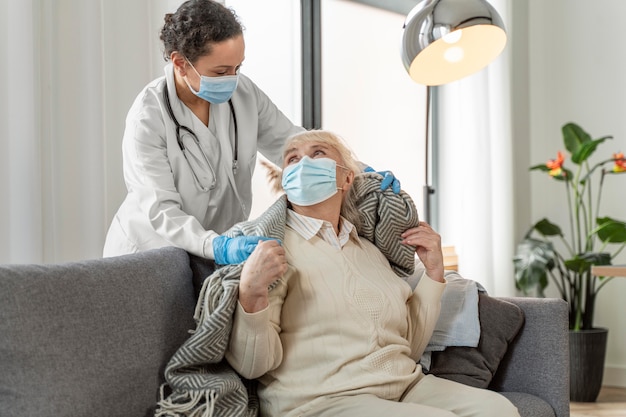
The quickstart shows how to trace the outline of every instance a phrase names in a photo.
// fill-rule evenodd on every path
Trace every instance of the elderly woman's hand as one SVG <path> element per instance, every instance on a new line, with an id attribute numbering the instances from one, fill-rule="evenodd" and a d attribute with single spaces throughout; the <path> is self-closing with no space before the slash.
<path id="1" fill-rule="evenodd" d="M 246 312 L 251 313 L 262 310 L 269 305 L 269 292 L 268 287 L 278 279 L 280 279 L 287 270 L 287 266 L 284 248 L 278 240 L 272 239 L 273 240 L 260 241 L 244 265 L 241 275 L 239 287 L 239 301 Z"/>
<path id="2" fill-rule="evenodd" d="M 415 246 L 417 255 L 423 264 L 430 278 L 436 281 L 444 282 L 444 276 L 443 255 L 441 245 L 441 239 L 439 234 L 433 230 L 429 224 L 425 222 L 420 222 L 419 226 L 405 231 L 401 236 L 403 239 L 402 243 Z"/>

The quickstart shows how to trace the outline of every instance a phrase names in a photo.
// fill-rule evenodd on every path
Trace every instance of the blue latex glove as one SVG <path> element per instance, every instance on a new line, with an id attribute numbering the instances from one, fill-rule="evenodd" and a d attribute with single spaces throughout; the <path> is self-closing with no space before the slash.
<path id="1" fill-rule="evenodd" d="M 364 169 L 364 172 L 375 172 L 384 177 L 383 178 L 380 189 L 384 191 L 391 186 L 392 191 L 396 194 L 399 194 L 401 190 L 401 186 L 400 182 L 394 175 L 391 171 L 375 171 L 372 167 L 368 166 Z"/>
<path id="2" fill-rule="evenodd" d="M 257 236 L 240 236 L 232 238 L 225 236 L 218 236 L 213 241 L 213 250 L 215 263 L 220 265 L 237 264 L 244 262 L 255 249 L 259 241 L 270 240 L 270 238 Z"/>

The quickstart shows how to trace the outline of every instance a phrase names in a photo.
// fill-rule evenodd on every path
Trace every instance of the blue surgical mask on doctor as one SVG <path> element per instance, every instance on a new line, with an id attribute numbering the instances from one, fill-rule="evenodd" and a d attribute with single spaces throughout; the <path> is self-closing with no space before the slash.
<path id="1" fill-rule="evenodd" d="M 200 75 L 188 59 L 187 61 L 189 64 L 200 78 L 200 86 L 198 91 L 193 90 L 186 77 L 184 79 L 191 91 L 197 96 L 211 103 L 216 104 L 224 103 L 229 100 L 237 87 L 239 74 L 219 76 L 212 77 Z"/>
<path id="2" fill-rule="evenodd" d="M 326 200 L 336 194 L 341 188 L 337 188 L 336 175 L 336 166 L 347 169 L 346 167 L 337 164 L 334 160 L 327 158 L 317 158 L 313 159 L 305 155 L 298 163 L 287 166 L 283 171 L 282 180 L 282 185 L 290 202 L 302 206 L 308 206 L 316 204 Z"/>

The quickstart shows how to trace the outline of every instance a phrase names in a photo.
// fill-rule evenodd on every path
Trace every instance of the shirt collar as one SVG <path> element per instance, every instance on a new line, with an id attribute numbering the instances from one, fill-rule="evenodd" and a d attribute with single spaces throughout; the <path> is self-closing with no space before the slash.
<path id="1" fill-rule="evenodd" d="M 340 216 L 340 228 L 339 235 L 335 235 L 334 228 L 330 222 L 315 218 L 299 214 L 290 209 L 288 211 L 286 224 L 290 227 L 306 240 L 309 240 L 317 235 L 331 245 L 342 247 L 350 240 L 360 244 L 356 228 L 351 222 Z"/>

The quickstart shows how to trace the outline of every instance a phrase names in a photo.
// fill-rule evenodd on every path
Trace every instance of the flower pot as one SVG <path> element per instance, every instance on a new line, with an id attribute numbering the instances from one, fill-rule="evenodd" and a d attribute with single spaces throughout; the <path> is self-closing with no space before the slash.
<path id="1" fill-rule="evenodd" d="M 570 331 L 569 333 L 570 367 L 570 400 L 576 402 L 593 402 L 597 399 L 602 383 L 604 366 L 607 344 L 608 329 L 604 328 L 595 328 L 590 330 Z"/>

